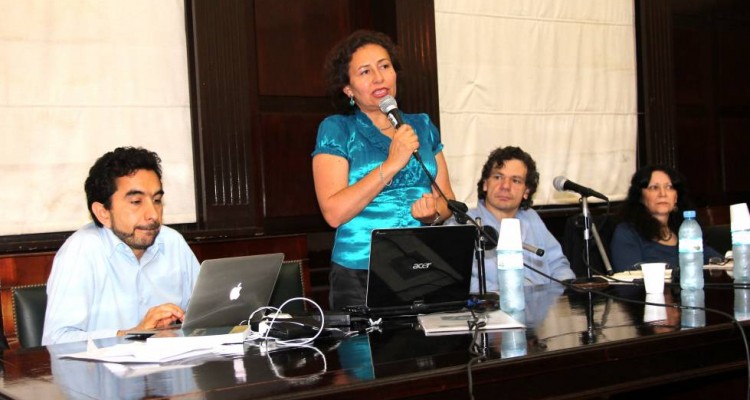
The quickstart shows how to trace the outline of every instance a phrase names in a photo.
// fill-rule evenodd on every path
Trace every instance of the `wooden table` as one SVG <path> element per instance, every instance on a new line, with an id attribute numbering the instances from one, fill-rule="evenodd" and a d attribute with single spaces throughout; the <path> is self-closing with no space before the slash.
<path id="1" fill-rule="evenodd" d="M 705 326 L 693 328 L 681 327 L 692 314 L 674 307 L 663 312 L 664 320 L 644 322 L 645 296 L 642 286 L 612 285 L 602 291 L 617 298 L 577 292 L 557 286 L 527 287 L 525 319 L 527 331 L 490 333 L 477 336 L 487 344 L 478 348 L 488 360 L 472 363 L 473 390 L 476 398 L 526 399 L 531 398 L 628 398 L 639 397 L 744 399 L 747 389 L 747 365 L 739 331 L 725 315 L 705 312 Z M 232 358 L 205 358 L 188 365 L 151 370 L 108 366 L 100 363 L 58 359 L 55 355 L 84 350 L 83 342 L 35 349 L 6 351 L 2 356 L 3 375 L 0 384 L 0 395 L 11 398 L 160 398 L 164 397 L 232 399 L 283 398 L 429 398 L 463 399 L 468 397 L 468 364 L 476 357 L 467 350 L 477 342 L 468 334 L 426 337 L 413 319 L 389 322 L 378 329 L 345 340 L 320 342 L 315 349 L 284 350 L 265 355 L 256 348 L 248 348 L 243 356 Z M 705 306 L 731 314 L 747 289 L 727 287 L 728 277 L 717 277 L 704 288 Z M 666 288 L 665 301 L 680 303 L 679 288 Z"/>

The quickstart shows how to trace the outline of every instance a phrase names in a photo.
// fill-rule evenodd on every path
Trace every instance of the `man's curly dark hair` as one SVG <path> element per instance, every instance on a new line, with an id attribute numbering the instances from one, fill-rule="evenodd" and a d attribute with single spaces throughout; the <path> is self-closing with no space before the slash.
<path id="1" fill-rule="evenodd" d="M 90 169 L 84 187 L 86 193 L 88 209 L 95 224 L 99 227 L 104 226 L 96 217 L 92 208 L 93 202 L 100 202 L 107 210 L 111 209 L 111 197 L 117 190 L 116 179 L 124 176 L 128 176 L 139 170 L 154 171 L 160 180 L 162 175 L 159 156 L 155 153 L 142 148 L 126 147 L 120 147 L 101 156 Z"/>
<path id="2" fill-rule="evenodd" d="M 398 73 L 402 70 L 397 47 L 385 33 L 367 30 L 357 30 L 336 44 L 327 55 L 324 66 L 324 71 L 327 87 L 327 93 L 336 111 L 341 114 L 353 114 L 356 108 L 349 104 L 349 99 L 343 92 L 343 88 L 350 83 L 349 76 L 349 67 L 353 54 L 360 48 L 369 44 L 375 44 L 384 48 L 390 57 L 392 66 L 397 74 L 397 85 L 400 80 Z"/>
<path id="3" fill-rule="evenodd" d="M 535 162 L 531 156 L 520 148 L 512 146 L 498 148 L 491 152 L 487 160 L 482 169 L 481 177 L 477 185 L 478 199 L 482 200 L 486 199 L 487 192 L 483 188 L 485 179 L 487 180 L 495 167 L 502 168 L 505 162 L 509 160 L 515 159 L 524 163 L 527 169 L 526 181 L 525 182 L 529 192 L 527 198 L 521 201 L 520 208 L 525 210 L 532 206 L 533 202 L 532 198 L 538 187 L 539 181 L 539 175 Z"/>

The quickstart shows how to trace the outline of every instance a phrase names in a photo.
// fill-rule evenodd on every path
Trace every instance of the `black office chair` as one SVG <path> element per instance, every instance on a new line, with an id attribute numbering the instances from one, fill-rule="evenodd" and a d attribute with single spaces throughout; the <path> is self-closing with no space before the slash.
<path id="1" fill-rule="evenodd" d="M 587 277 L 587 267 L 584 261 L 585 242 L 583 236 L 583 218 L 581 214 L 570 216 L 566 221 L 562 245 L 563 252 L 571 264 L 571 268 L 577 277 Z M 592 224 L 595 224 L 605 250 L 607 257 L 611 260 L 610 243 L 614 232 L 615 224 L 614 218 L 609 215 L 595 215 L 591 217 Z M 589 261 L 593 270 L 591 274 L 606 273 L 605 265 L 597 247 L 592 233 L 590 233 Z"/>
<path id="2" fill-rule="evenodd" d="M 285 260 L 282 266 L 273 291 L 269 305 L 274 307 L 278 307 L 290 298 L 299 297 L 305 297 L 303 279 L 302 260 Z M 305 311 L 306 305 L 304 301 L 296 301 L 288 303 L 284 308 L 282 312 L 289 313 L 301 313 Z"/>
<path id="3" fill-rule="evenodd" d="M 46 284 L 37 284 L 33 285 L 11 287 L 12 305 L 15 327 L 19 343 L 22 348 L 36 347 L 41 346 L 47 301 Z"/>

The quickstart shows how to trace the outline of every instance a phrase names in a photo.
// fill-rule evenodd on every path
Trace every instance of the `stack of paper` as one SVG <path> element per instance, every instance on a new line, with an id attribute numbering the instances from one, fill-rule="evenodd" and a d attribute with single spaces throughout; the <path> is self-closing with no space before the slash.
<path id="1" fill-rule="evenodd" d="M 70 358 L 109 362 L 114 363 L 163 363 L 197 356 L 209 353 L 217 353 L 226 354 L 225 345 L 230 344 L 243 343 L 246 336 L 245 330 L 248 328 L 245 326 L 243 330 L 226 334 L 199 336 L 153 337 L 144 342 L 134 342 L 99 348 L 91 340 L 87 343 L 87 351 L 59 356 L 62 358 Z"/>

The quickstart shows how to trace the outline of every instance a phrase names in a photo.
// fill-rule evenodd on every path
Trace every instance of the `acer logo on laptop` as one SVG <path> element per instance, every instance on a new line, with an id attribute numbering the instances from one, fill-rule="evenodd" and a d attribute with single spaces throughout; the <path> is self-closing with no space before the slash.
<path id="1" fill-rule="evenodd" d="M 433 263 L 427 262 L 425 263 L 417 263 L 413 264 L 412 269 L 416 270 L 421 269 L 429 269 L 432 264 Z"/>

